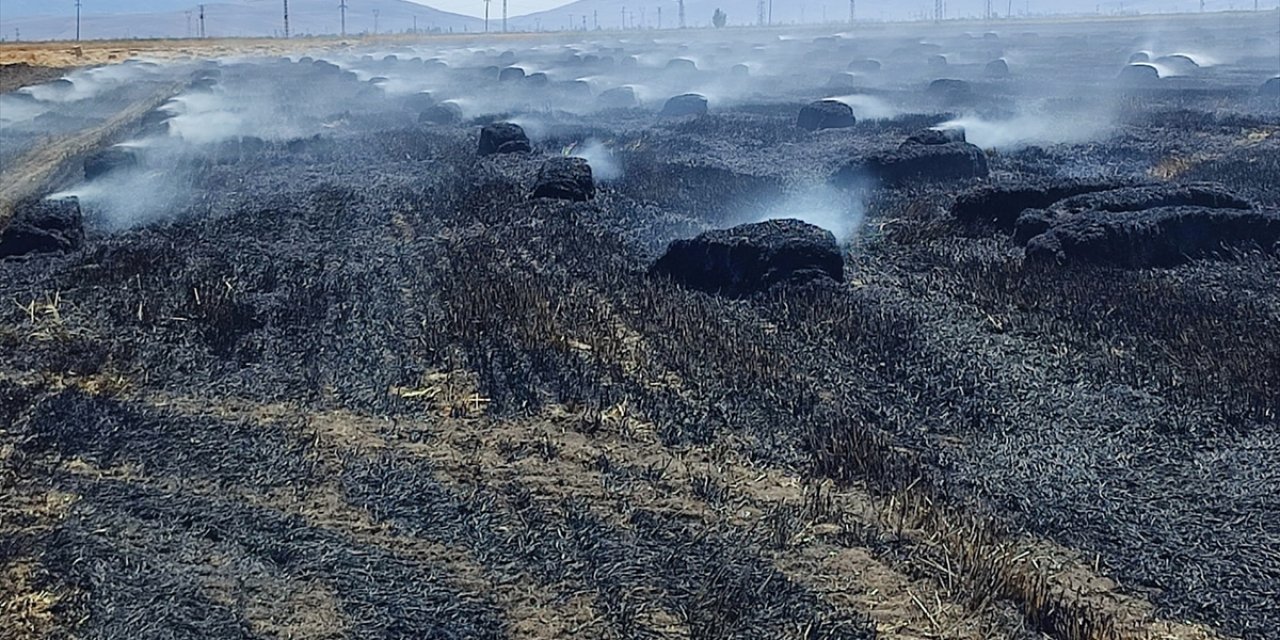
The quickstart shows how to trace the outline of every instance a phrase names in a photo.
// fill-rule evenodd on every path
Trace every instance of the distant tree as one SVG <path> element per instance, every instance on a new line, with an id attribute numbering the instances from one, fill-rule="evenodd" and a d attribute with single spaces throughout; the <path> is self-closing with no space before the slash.
<path id="1" fill-rule="evenodd" d="M 727 14 L 717 7 L 713 15 L 713 25 L 717 28 L 722 28 L 726 26 L 727 22 Z"/>

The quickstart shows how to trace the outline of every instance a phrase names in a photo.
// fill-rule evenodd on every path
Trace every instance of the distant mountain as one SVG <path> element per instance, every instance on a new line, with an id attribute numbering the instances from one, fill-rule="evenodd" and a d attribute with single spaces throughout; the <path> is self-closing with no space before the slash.
<path id="1" fill-rule="evenodd" d="M 88 39 L 182 37 L 199 33 L 198 3 L 187 0 L 128 0 L 110 3 L 111 13 L 89 12 L 98 2 L 85 0 L 81 22 L 82 37 Z M 346 13 L 347 32 L 353 34 L 377 31 L 384 33 L 409 31 L 416 25 L 418 29 L 460 32 L 483 30 L 483 20 L 439 10 L 405 0 L 351 0 Z M 69 0 L 53 5 L 46 0 L 0 0 L 0 37 L 13 40 L 17 29 L 23 40 L 71 39 L 75 36 L 74 2 Z M 279 0 L 223 0 L 204 4 L 206 34 L 210 37 L 244 37 L 281 35 L 283 31 L 283 3 Z M 293 35 L 338 34 L 342 28 L 338 0 L 289 0 L 290 30 Z M 43 13 L 36 13 L 39 7 L 50 7 Z M 51 15 L 54 6 L 59 11 Z"/>

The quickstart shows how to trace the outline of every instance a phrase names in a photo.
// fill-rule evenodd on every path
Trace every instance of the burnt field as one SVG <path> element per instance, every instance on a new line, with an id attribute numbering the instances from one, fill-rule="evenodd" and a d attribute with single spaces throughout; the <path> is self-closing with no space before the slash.
<path id="1" fill-rule="evenodd" d="M 0 638 L 1160 638 L 1272 638 L 1280 634 L 1280 124 L 1275 21 L 1230 15 L 1123 21 L 863 27 L 844 33 L 766 30 L 431 42 L 373 50 L 324 50 L 305 57 L 126 62 L 0 95 L 0 149 L 8 220 L 0 256 Z"/>

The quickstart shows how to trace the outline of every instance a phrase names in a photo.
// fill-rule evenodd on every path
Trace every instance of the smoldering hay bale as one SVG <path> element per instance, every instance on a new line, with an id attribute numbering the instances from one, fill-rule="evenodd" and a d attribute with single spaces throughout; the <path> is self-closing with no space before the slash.
<path id="1" fill-rule="evenodd" d="M 1011 74 L 1010 69 L 1006 60 L 1002 59 L 997 59 L 988 63 L 984 69 L 984 74 L 990 78 L 1008 78 Z"/>
<path id="2" fill-rule="evenodd" d="M 665 104 L 662 110 L 662 115 L 670 117 L 696 116 L 705 115 L 708 111 L 708 102 L 706 97 L 700 94 L 690 93 L 671 97 Z"/>
<path id="3" fill-rule="evenodd" d="M 499 82 L 516 82 L 524 80 L 526 76 L 524 69 L 517 67 L 507 67 L 500 70 L 498 77 Z"/>
<path id="4" fill-rule="evenodd" d="M 650 269 L 650 276 L 667 278 L 681 285 L 692 289 L 734 297 L 752 295 L 780 285 L 802 285 L 818 281 L 843 282 L 843 255 L 833 235 L 824 229 L 794 219 L 781 219 L 710 231 L 691 239 L 683 239 L 673 242 L 665 253 Z"/>
<path id="5" fill-rule="evenodd" d="M 902 144 L 907 145 L 942 145 L 955 142 L 967 142 L 966 131 L 963 127 L 953 126 L 951 127 L 940 127 L 924 129 L 909 136 Z"/>
<path id="6" fill-rule="evenodd" d="M 971 101 L 974 97 L 972 86 L 967 82 L 962 80 L 945 78 L 932 81 L 926 90 L 926 94 L 931 98 L 947 105 L 956 105 Z"/>
<path id="7" fill-rule="evenodd" d="M 1158 65 L 1162 65 L 1171 69 L 1178 74 L 1188 74 L 1193 73 L 1200 68 L 1199 64 L 1189 56 L 1181 54 L 1174 54 L 1156 58 L 1153 62 Z"/>
<path id="8" fill-rule="evenodd" d="M 850 162 L 840 169 L 833 178 L 834 183 L 848 185 L 868 180 L 885 187 L 900 187 L 915 181 L 942 181 L 985 177 L 989 175 L 989 167 L 985 153 L 975 145 L 959 142 L 937 145 L 907 145 Z"/>
<path id="9" fill-rule="evenodd" d="M 419 122 L 426 123 L 444 125 L 455 124 L 459 122 L 463 119 L 463 112 L 460 106 L 453 102 L 447 101 L 428 108 L 422 111 L 419 116 Z"/>
<path id="10" fill-rule="evenodd" d="M 949 62 L 945 55 L 933 55 L 928 58 L 927 65 L 929 69 L 938 70 L 942 70 L 948 68 Z"/>
<path id="11" fill-rule="evenodd" d="M 484 156 L 498 154 L 530 152 L 532 148 L 529 139 L 521 126 L 508 122 L 499 122 L 482 127 L 479 143 L 478 154 Z"/>
<path id="12" fill-rule="evenodd" d="M 1130 64 L 1143 63 L 1147 63 L 1151 61 L 1150 55 L 1146 52 L 1136 52 L 1129 57 L 1128 62 Z"/>
<path id="13" fill-rule="evenodd" d="M 959 221 L 966 224 L 984 224 L 1008 231 L 1012 231 L 1019 216 L 1024 210 L 1046 208 L 1066 198 L 1082 194 L 1108 190 L 1126 186 L 1125 182 L 1115 180 L 1093 179 L 1032 179 L 1004 183 L 983 185 L 971 188 L 960 194 L 951 207 L 951 214 Z"/>
<path id="14" fill-rule="evenodd" d="M 1056 221 L 1049 230 L 1031 239 L 1026 246 L 1026 259 L 1032 264 L 1096 264 L 1127 268 L 1172 267 L 1196 260 L 1227 257 L 1234 251 L 1257 249 L 1273 255 L 1280 252 L 1280 212 L 1196 207 L 1170 207 L 1123 213 L 1095 211 L 1074 215 Z"/>
<path id="15" fill-rule="evenodd" d="M 1158 208 L 1177 207 L 1197 207 L 1231 209 L 1252 209 L 1254 204 L 1217 184 L 1195 184 L 1187 185 L 1165 184 L 1149 184 L 1121 187 L 1103 191 L 1089 192 L 1071 196 L 1053 204 L 1052 209 L 1064 213 L 1072 213 L 1089 211 L 1129 212 Z"/>
<path id="16" fill-rule="evenodd" d="M 848 104 L 834 100 L 819 100 L 803 107 L 798 115 L 797 126 L 808 131 L 815 131 L 823 129 L 845 128 L 854 126 L 857 122 L 852 109 Z"/>
<path id="17" fill-rule="evenodd" d="M 72 197 L 52 200 L 24 200 L 15 205 L 14 215 L 9 224 L 0 235 L 0 258 L 6 258 L 41 253 L 64 252 L 77 250 L 83 246 L 84 238 L 83 218 L 78 200 Z"/>
<path id="18" fill-rule="evenodd" d="M 435 106 L 436 102 L 431 92 L 427 91 L 422 91 L 406 95 L 402 100 L 406 110 L 420 113 Z"/>
<path id="19" fill-rule="evenodd" d="M 639 103 L 634 89 L 629 86 L 622 86 L 609 89 L 603 92 L 598 96 L 597 101 L 598 106 L 603 109 L 627 109 L 636 107 Z"/>
<path id="20" fill-rule="evenodd" d="M 1268 79 L 1263 85 L 1260 90 L 1260 95 L 1270 97 L 1280 97 L 1280 76 Z"/>
<path id="21" fill-rule="evenodd" d="M 585 201 L 594 197 L 595 187 L 591 167 L 585 159 L 573 157 L 554 157 L 547 160 L 541 167 L 533 193 L 533 198 L 540 198 L 576 201 Z"/>
<path id="22" fill-rule="evenodd" d="M 1121 71 L 1118 78 L 1123 84 L 1130 86 L 1144 86 L 1156 83 L 1160 80 L 1160 75 L 1158 70 L 1154 65 L 1147 63 L 1134 63 L 1125 66 Z"/>
<path id="23" fill-rule="evenodd" d="M 112 172 L 138 167 L 140 160 L 139 155 L 135 150 L 123 147 L 113 146 L 93 153 L 85 158 L 83 168 L 85 180 L 91 180 Z"/>
<path id="24" fill-rule="evenodd" d="M 669 61 L 666 66 L 666 70 L 683 73 L 688 73 L 695 72 L 699 69 L 694 61 L 684 58 L 676 58 Z"/>

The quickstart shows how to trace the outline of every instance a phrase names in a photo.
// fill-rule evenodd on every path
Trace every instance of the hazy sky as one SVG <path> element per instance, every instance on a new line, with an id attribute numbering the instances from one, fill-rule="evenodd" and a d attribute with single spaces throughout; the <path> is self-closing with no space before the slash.
<path id="1" fill-rule="evenodd" d="M 410 0 L 442 10 L 480 17 L 484 15 L 484 0 Z M 508 7 L 511 15 L 520 15 L 549 9 L 567 4 L 572 0 L 508 0 Z M 490 10 L 495 15 L 500 15 L 502 0 L 494 0 Z"/>

